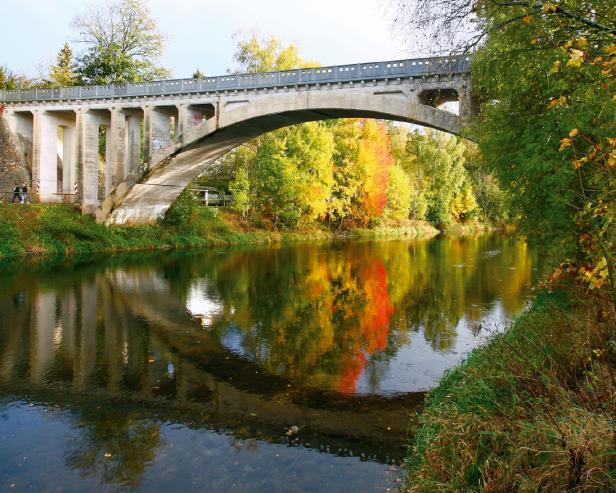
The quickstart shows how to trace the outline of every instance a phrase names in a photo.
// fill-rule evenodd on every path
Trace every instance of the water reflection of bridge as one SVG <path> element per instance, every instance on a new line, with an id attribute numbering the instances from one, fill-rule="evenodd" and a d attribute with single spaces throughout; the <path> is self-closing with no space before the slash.
<path id="1" fill-rule="evenodd" d="M 388 398 L 373 396 L 348 396 L 300 386 L 285 377 L 269 374 L 256 364 L 230 351 L 188 314 L 182 301 L 172 294 L 164 278 L 154 271 L 117 270 L 96 274 L 60 289 L 30 289 L 0 302 L 3 329 L 0 333 L 0 391 L 3 395 L 20 396 L 79 412 L 95 401 L 100 405 L 112 407 L 120 403 L 126 408 L 139 410 L 151 418 L 180 423 L 192 427 L 225 430 L 244 438 L 252 436 L 275 442 L 287 441 L 284 430 L 293 425 L 300 426 L 299 442 L 339 453 L 361 453 L 379 460 L 403 457 L 402 443 L 408 423 L 409 412 L 421 402 L 421 393 Z"/>

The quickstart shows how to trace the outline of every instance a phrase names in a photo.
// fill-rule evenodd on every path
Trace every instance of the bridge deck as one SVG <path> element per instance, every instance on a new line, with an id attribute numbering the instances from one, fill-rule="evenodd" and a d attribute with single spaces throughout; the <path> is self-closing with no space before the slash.
<path id="1" fill-rule="evenodd" d="M 95 86 L 77 86 L 58 88 L 46 88 L 7 90 L 0 91 L 0 102 L 56 101 L 123 98 L 143 96 L 157 96 L 212 92 L 243 89 L 249 90 L 282 86 L 310 85 L 367 80 L 376 80 L 441 75 L 459 75 L 469 72 L 470 57 L 437 57 L 431 58 L 412 59 L 310 68 L 255 74 L 229 74 L 224 76 L 156 81 L 131 84 Z"/>

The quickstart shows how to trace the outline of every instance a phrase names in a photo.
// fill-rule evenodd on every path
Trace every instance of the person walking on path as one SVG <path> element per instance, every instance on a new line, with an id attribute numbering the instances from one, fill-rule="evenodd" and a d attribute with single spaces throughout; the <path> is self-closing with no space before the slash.
<path id="1" fill-rule="evenodd" d="M 16 183 L 13 192 L 13 197 L 11 203 L 14 203 L 17 199 L 17 201 L 21 202 L 21 190 L 19 186 Z"/>
<path id="2" fill-rule="evenodd" d="M 21 190 L 22 193 L 21 194 L 22 200 L 20 201 L 24 204 L 27 204 L 29 200 L 28 193 L 28 191 L 26 183 L 24 183 Z"/>

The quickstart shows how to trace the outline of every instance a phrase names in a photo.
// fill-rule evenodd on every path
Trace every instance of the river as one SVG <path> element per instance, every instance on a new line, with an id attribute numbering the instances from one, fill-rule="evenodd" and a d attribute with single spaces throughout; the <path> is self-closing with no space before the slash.
<path id="1" fill-rule="evenodd" d="M 401 479 L 411 417 L 420 407 L 426 391 L 435 386 L 446 370 L 460 362 L 469 351 L 503 328 L 527 306 L 540 271 L 536 254 L 517 238 L 488 235 L 474 238 L 438 238 L 430 240 L 358 242 L 122 255 L 0 267 L 0 489 L 43 492 L 124 491 L 171 492 L 371 492 L 393 490 Z"/>

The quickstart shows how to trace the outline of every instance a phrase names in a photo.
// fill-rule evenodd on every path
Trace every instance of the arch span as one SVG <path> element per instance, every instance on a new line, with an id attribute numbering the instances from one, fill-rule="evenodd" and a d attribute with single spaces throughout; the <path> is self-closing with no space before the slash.
<path id="1" fill-rule="evenodd" d="M 214 114 L 192 127 L 188 124 L 183 125 L 182 134 L 177 137 L 175 142 L 159 153 L 154 165 L 138 180 L 131 179 L 117 187 L 97 212 L 98 219 L 113 224 L 144 224 L 156 222 L 167 210 L 185 188 L 214 161 L 234 148 L 258 136 L 283 127 L 313 121 L 342 118 L 376 118 L 416 124 L 459 135 L 463 132 L 462 119 L 456 115 L 422 103 L 414 86 L 400 82 L 400 85 L 367 85 L 345 88 L 283 88 L 263 94 L 252 95 L 239 93 L 219 97 L 215 104 Z"/>

